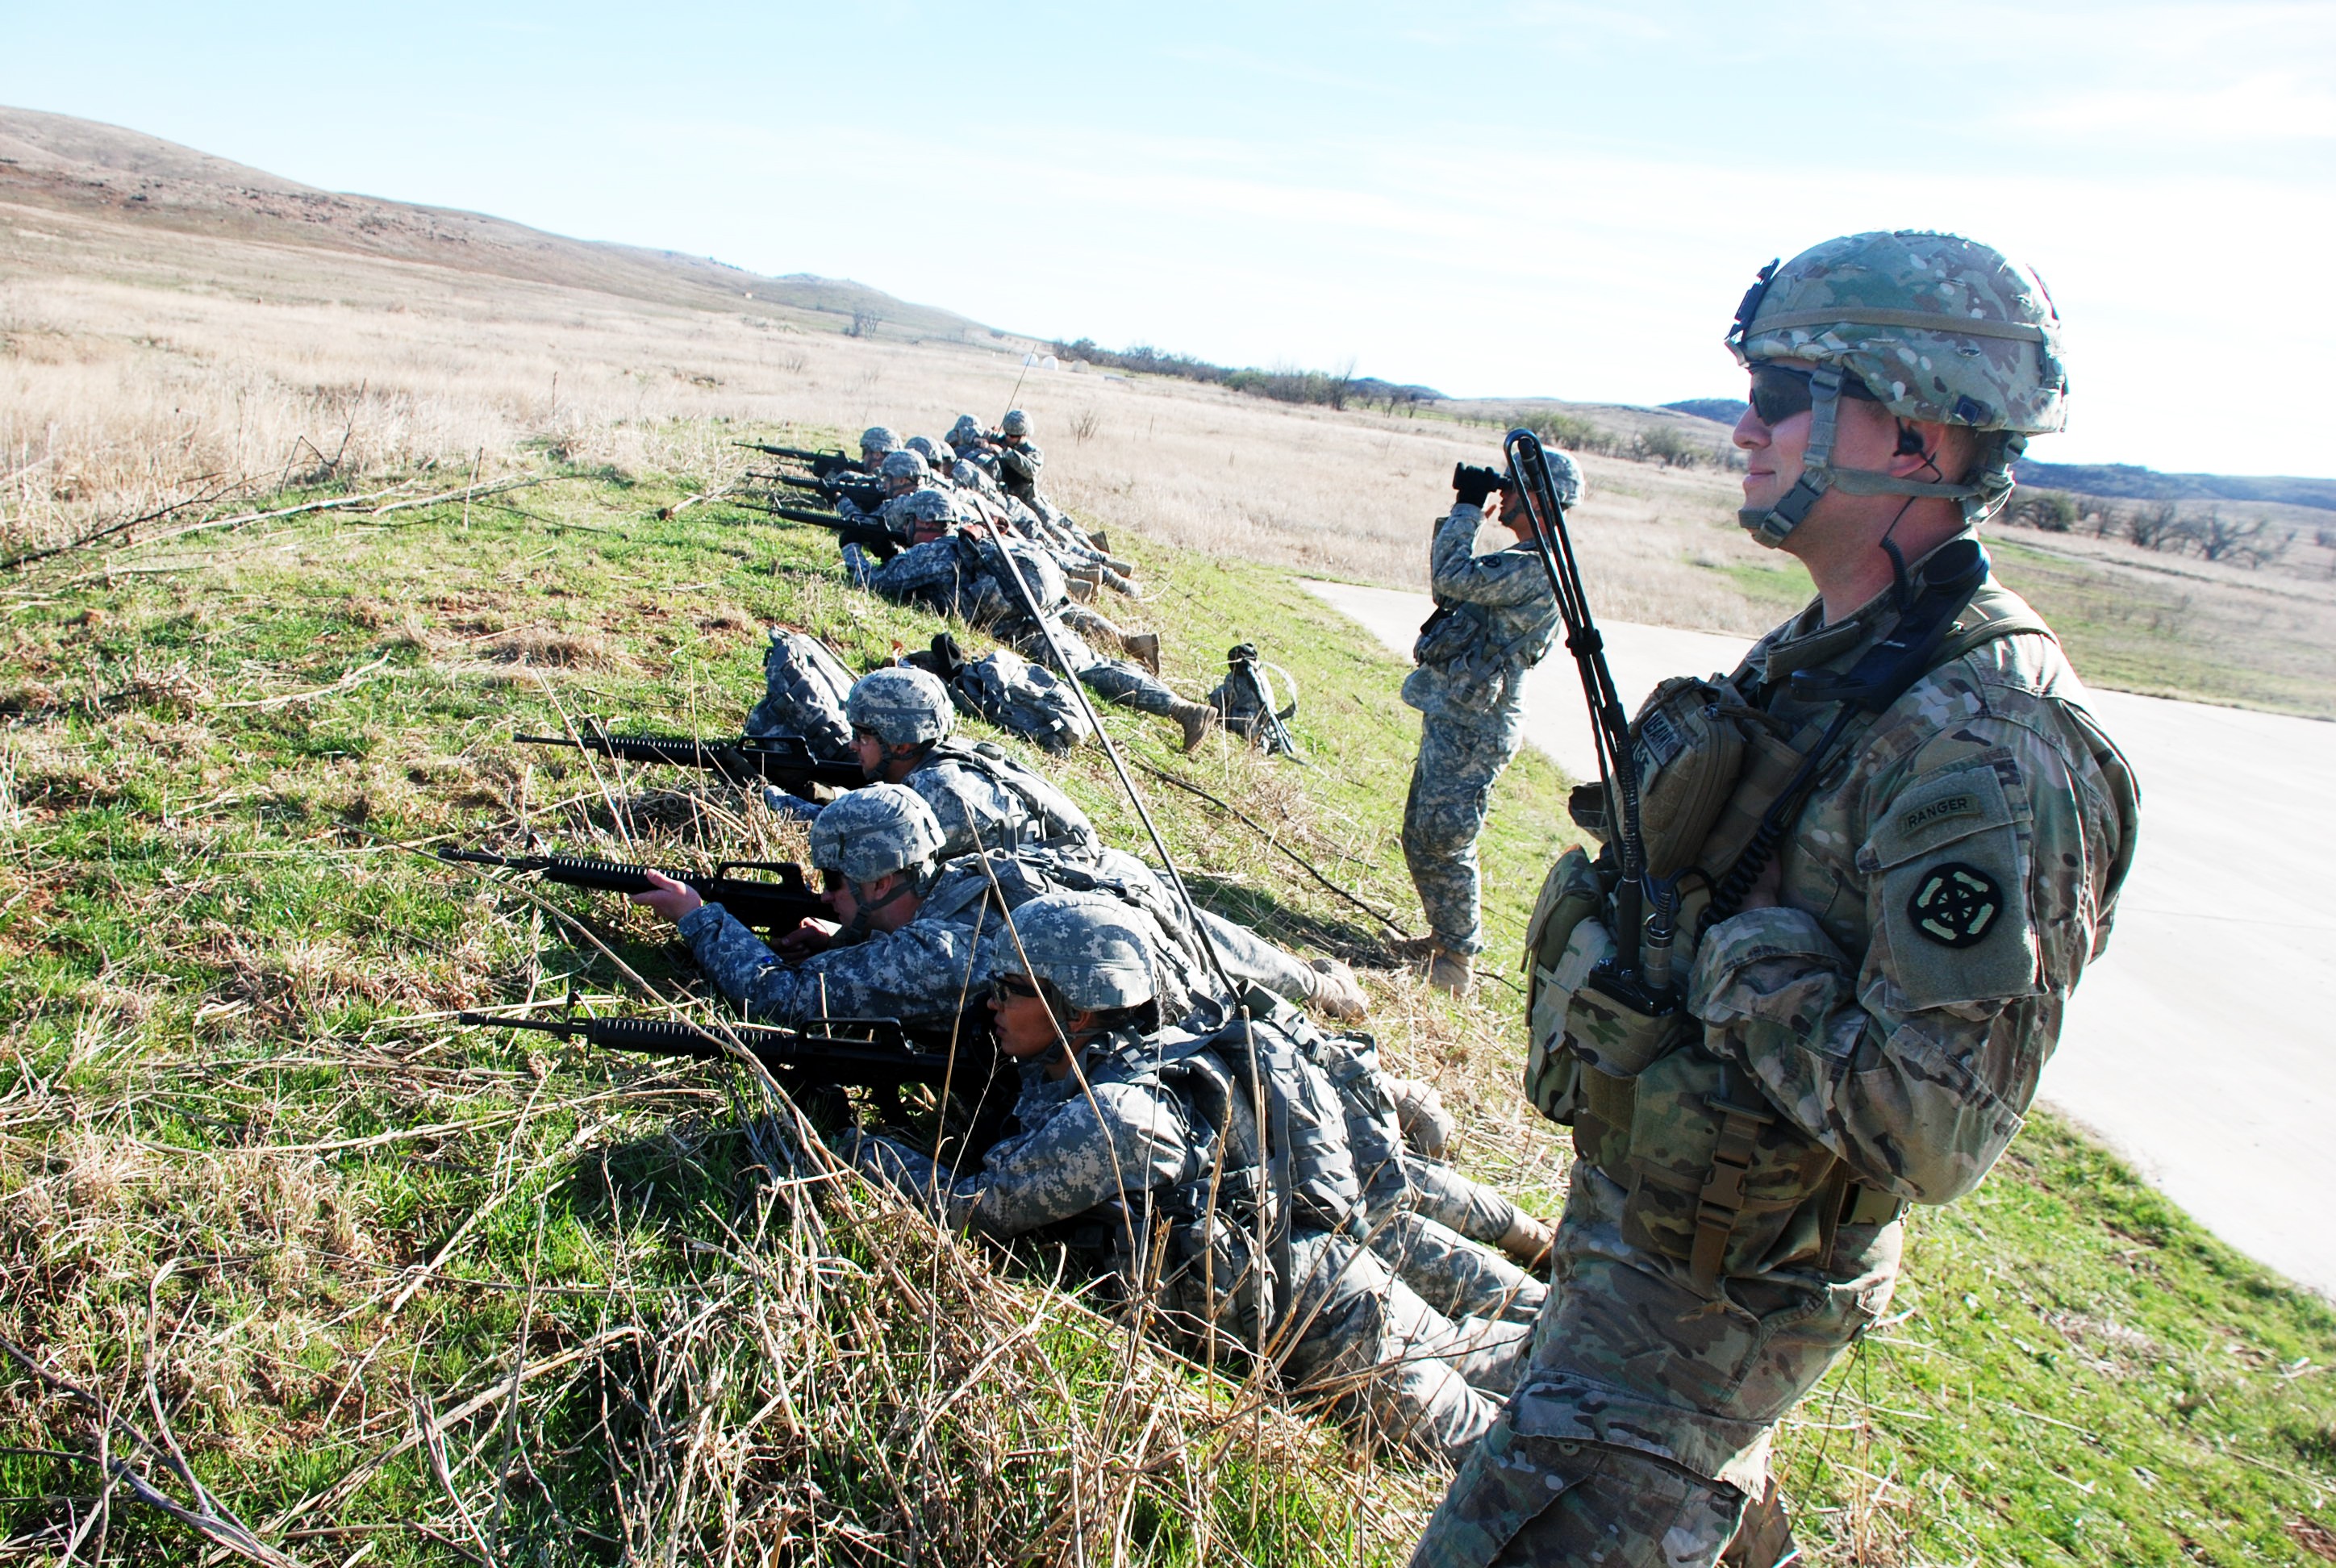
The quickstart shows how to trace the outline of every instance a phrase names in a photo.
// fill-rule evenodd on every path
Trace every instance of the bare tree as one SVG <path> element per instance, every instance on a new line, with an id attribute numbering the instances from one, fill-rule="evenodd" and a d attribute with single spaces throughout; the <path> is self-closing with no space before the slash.
<path id="1" fill-rule="evenodd" d="M 856 338 L 872 337 L 883 318 L 873 311 L 862 308 L 852 311 L 851 325 L 847 330 L 847 336 Z"/>
<path id="2" fill-rule="evenodd" d="M 2179 504 L 2169 500 L 2136 506 L 2125 519 L 2127 534 L 2131 542 L 2144 549 L 2161 550 L 2179 547 L 2182 542 Z"/>
<path id="3" fill-rule="evenodd" d="M 1355 377 L 1357 359 L 1349 355 L 1330 375 L 1325 392 L 1325 399 L 1334 410 L 1344 411 Z"/>
<path id="4" fill-rule="evenodd" d="M 2269 520 L 2260 516 L 2244 521 L 2224 517 L 2214 508 L 2194 525 L 2193 539 L 2202 557 L 2210 561 L 2228 560 L 2255 569 L 2281 556 L 2294 539 L 2293 532 L 2273 536 Z"/>

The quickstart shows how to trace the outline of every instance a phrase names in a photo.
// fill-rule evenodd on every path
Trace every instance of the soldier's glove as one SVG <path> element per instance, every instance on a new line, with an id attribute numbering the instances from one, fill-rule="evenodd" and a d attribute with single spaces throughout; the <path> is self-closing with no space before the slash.
<path id="1" fill-rule="evenodd" d="M 1494 468 L 1459 463 L 1455 465 L 1452 482 L 1459 503 L 1481 508 L 1493 491 L 1505 488 L 1504 476 Z"/>

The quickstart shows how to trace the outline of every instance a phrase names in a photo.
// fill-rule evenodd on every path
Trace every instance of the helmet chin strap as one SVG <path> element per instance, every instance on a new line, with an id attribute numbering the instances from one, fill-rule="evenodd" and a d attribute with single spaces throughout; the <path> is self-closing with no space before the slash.
<path id="1" fill-rule="evenodd" d="M 1975 484 L 1922 482 L 1869 470 L 1836 469 L 1830 461 L 1837 433 L 1843 376 L 1839 367 L 1826 364 L 1810 373 L 1812 423 L 1800 475 L 1790 491 L 1772 508 L 1739 508 L 1738 521 L 1761 545 L 1778 549 L 1828 489 L 1837 489 L 1847 494 L 1932 497 L 1963 501 L 1981 493 Z"/>

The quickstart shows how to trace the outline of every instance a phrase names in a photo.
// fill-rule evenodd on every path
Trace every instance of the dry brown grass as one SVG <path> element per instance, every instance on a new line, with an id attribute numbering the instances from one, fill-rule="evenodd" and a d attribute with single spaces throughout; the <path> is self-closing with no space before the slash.
<path id="1" fill-rule="evenodd" d="M 504 472 L 531 443 L 588 465 L 713 474 L 739 466 L 708 416 L 850 433 L 871 422 L 938 433 L 964 411 L 994 422 L 1021 374 L 1016 358 L 966 348 L 871 341 L 397 261 L 181 234 L 152 235 L 80 214 L 0 204 L 0 533 L 12 548 L 38 545 L 190 493 L 205 474 L 262 490 L 289 480 L 410 470 Z M 1169 543 L 1382 582 L 1422 580 L 1427 523 L 1443 510 L 1452 463 L 1488 455 L 1494 428 L 1288 406 L 1188 384 L 1032 371 L 1018 395 L 1055 452 L 1054 488 L 1067 503 Z M 1618 588 L 1611 614 L 1751 630 L 1741 594 L 1692 558 L 1755 559 L 1725 524 L 1726 482 L 1714 477 L 1591 458 L 1584 551 Z"/>

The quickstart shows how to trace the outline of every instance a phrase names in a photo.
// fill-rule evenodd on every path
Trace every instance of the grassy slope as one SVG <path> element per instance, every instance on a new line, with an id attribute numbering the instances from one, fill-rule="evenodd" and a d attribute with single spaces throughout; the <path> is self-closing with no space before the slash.
<path id="1" fill-rule="evenodd" d="M 79 559 L 17 584 L 5 604 L 13 645 L 1 997 L 24 1065 L 0 1097 L 0 1332 L 114 1398 L 156 1393 L 204 1480 L 248 1521 L 272 1520 L 390 1456 L 374 1476 L 286 1520 L 284 1529 L 350 1530 L 419 1518 L 446 1540 L 548 1563 L 613 1557 L 618 1540 L 799 1541 L 839 1555 L 880 1555 L 876 1534 L 1045 1553 L 1124 1516 L 1159 1561 L 1191 1557 L 1196 1528 L 1255 1561 L 1338 1560 L 1401 1543 L 1435 1479 L 1344 1460 L 1335 1441 L 1290 1425 L 1211 1424 L 1199 1379 L 1124 1352 L 1093 1320 L 863 1203 L 775 1200 L 745 1175 L 774 1154 L 752 1089 L 718 1069 L 620 1062 L 450 1026 L 453 1008 L 567 989 L 636 1008 L 618 969 L 552 913 L 384 846 L 443 834 L 510 842 L 522 822 L 564 844 L 641 842 L 654 855 L 784 852 L 796 841 L 751 803 L 676 775 L 605 782 L 510 746 L 507 733 L 589 713 L 724 730 L 758 687 L 758 621 L 809 623 L 867 660 L 933 628 L 842 586 L 826 538 L 705 515 L 646 521 L 679 480 L 581 475 L 512 498 L 526 512 L 439 510 L 365 526 L 319 518 L 136 555 L 151 572 L 105 579 Z M 2042 1123 L 1974 1201 L 1921 1219 L 1903 1312 L 1797 1419 L 1782 1449 L 1821 1559 L 2292 1560 L 2336 1479 L 2336 1320 L 2215 1244 L 2095 1151 Z M 1229 753 L 1178 760 L 1156 722 L 1113 721 L 1135 756 L 1222 794 L 1397 920 L 1416 919 L 1394 844 L 1415 725 L 1390 696 L 1398 667 L 1280 573 L 1116 541 L 1145 560 L 1179 686 L 1203 689 L 1224 647 L 1252 637 L 1299 678 L 1308 770 Z M 1469 1162 L 1550 1213 L 1562 1190 L 1553 1133 L 1517 1105 L 1514 996 L 1455 1008 L 1394 978 L 1374 982 L 1381 1031 L 1398 1062 L 1437 1075 L 1468 1118 Z M 1219 901 L 1286 939 L 1374 962 L 1380 928 L 1188 794 L 1161 784 L 1149 796 L 1173 846 Z M 1504 780 L 1486 849 L 1496 957 L 1513 944 L 1562 823 L 1555 772 L 1530 756 Z M 606 902 L 553 889 L 548 897 L 662 988 L 688 979 L 650 927 Z M 93 1493 L 85 1466 L 0 1455 L 13 1531 L 66 1515 L 55 1496 Z M 87 1423 L 12 1376 L 0 1443 L 85 1450 Z M 287 1539 L 316 1562 L 375 1542 L 372 1563 L 458 1560 L 435 1536 L 406 1530 Z M 135 1561 L 183 1561 L 184 1531 L 117 1508 L 108 1543 Z M 1121 842 L 1134 827 L 1093 753 L 1063 771 Z M 578 1357 L 431 1437 L 437 1413 L 503 1387 L 516 1346 L 532 1366 Z M 1187 1451 L 1128 1412 L 1169 1409 Z M 706 1498 L 727 1491 L 746 1524 L 725 1526 Z"/>

